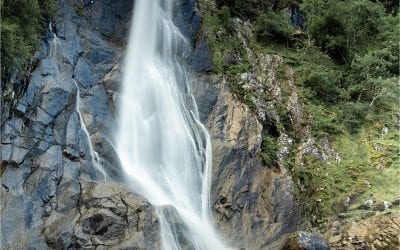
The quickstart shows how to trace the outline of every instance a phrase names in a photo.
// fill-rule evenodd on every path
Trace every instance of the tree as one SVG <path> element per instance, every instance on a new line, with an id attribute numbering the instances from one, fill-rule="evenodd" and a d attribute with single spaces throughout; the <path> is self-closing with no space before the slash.
<path id="1" fill-rule="evenodd" d="M 30 57 L 38 44 L 40 36 L 46 27 L 46 23 L 55 15 L 55 0 L 15 0 L 11 1 L 1 1 L 1 15 L 2 19 L 0 23 L 1 31 L 1 58 L 2 66 L 1 77 L 2 81 L 7 81 L 9 74 L 17 68 L 23 71 L 25 70 Z"/>

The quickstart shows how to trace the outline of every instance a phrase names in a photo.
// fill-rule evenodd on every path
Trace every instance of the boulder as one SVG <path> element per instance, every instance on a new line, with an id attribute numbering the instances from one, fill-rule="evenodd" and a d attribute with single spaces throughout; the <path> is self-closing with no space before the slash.
<path id="1" fill-rule="evenodd" d="M 281 249 L 284 250 L 326 250 L 330 249 L 327 243 L 324 238 L 320 233 L 314 232 L 307 232 L 302 231 L 291 234 L 290 236 L 289 236 L 284 245 Z"/>
<path id="2" fill-rule="evenodd" d="M 333 233 L 332 228 L 328 230 L 325 235 L 329 244 L 332 249 L 397 249 L 400 244 L 400 212 L 392 212 L 394 213 L 380 214 L 355 222 L 343 223 L 339 234 Z"/>

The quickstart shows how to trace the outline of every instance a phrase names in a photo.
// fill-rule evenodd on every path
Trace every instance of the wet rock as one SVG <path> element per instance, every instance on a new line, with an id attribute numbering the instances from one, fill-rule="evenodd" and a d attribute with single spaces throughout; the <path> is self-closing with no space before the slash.
<path id="1" fill-rule="evenodd" d="M 247 106 L 236 100 L 228 90 L 226 84 L 222 79 L 210 78 L 209 86 L 214 86 L 219 94 L 214 106 L 207 108 L 207 104 L 214 103 L 213 96 L 201 95 L 196 95 L 196 101 L 200 103 L 199 112 L 207 116 L 207 126 L 210 132 L 213 149 L 213 169 L 212 204 L 218 229 L 228 241 L 228 243 L 236 247 L 245 247 L 251 249 L 259 249 L 263 247 L 273 247 L 278 240 L 277 246 L 281 246 L 286 234 L 294 231 L 300 221 L 293 198 L 293 183 L 288 173 L 283 169 L 271 169 L 263 165 L 259 156 L 263 127 Z"/>
<path id="2" fill-rule="evenodd" d="M 300 231 L 302 232 L 297 232 L 289 236 L 283 247 L 280 249 L 285 250 L 296 250 L 300 249 L 305 250 L 327 250 L 330 248 L 329 247 L 323 236 L 320 234 L 315 232 L 309 233 L 311 232 L 306 232 Z"/>
<path id="3" fill-rule="evenodd" d="M 94 70 L 88 63 L 84 58 L 79 58 L 79 59 L 75 68 L 75 73 L 74 71 L 75 79 L 78 81 L 79 85 L 86 89 L 91 87 L 94 86 L 99 79 Z"/>
<path id="4" fill-rule="evenodd" d="M 82 183 L 82 190 L 80 200 L 79 207 L 67 213 L 59 214 L 52 214 L 46 221 L 44 234 L 48 245 L 57 248 L 66 248 L 73 246 L 76 248 L 94 248 L 104 246 L 109 249 L 121 248 L 138 249 L 158 249 L 160 244 L 158 224 L 155 213 L 150 204 L 141 197 L 135 194 L 130 192 L 121 186 L 115 183 Z"/>
<path id="5" fill-rule="evenodd" d="M 171 227 L 173 233 L 176 238 L 177 238 L 180 245 L 183 249 L 193 249 L 197 248 L 193 245 L 192 241 L 192 237 L 189 232 L 190 232 L 186 225 L 184 224 L 182 219 L 179 214 L 174 207 L 170 206 L 162 206 L 157 208 L 158 212 L 159 213 L 163 214 L 163 215 L 165 219 Z"/>
<path id="6" fill-rule="evenodd" d="M 211 71 L 213 67 L 212 64 L 212 55 L 207 40 L 204 38 L 206 37 L 202 37 L 196 42 L 194 51 L 192 56 L 191 57 L 191 61 L 190 63 L 193 70 L 199 73 L 203 72 L 207 72 Z"/>
<path id="7" fill-rule="evenodd" d="M 219 79 L 211 75 L 205 75 L 195 81 L 191 87 L 191 91 L 196 98 L 196 101 L 199 113 L 200 120 L 204 123 L 206 123 L 209 115 L 213 109 L 218 99 L 219 93 Z"/>
<path id="8" fill-rule="evenodd" d="M 121 42 L 122 41 L 126 41 L 130 21 L 133 8 L 134 0 L 122 1 L 96 0 L 92 4 L 86 7 L 87 11 L 85 11 L 85 17 L 88 21 L 91 27 L 95 28 L 97 30 L 103 35 L 113 40 Z"/>
<path id="9" fill-rule="evenodd" d="M 185 37 L 194 45 L 199 32 L 201 24 L 201 18 L 197 10 L 196 5 L 197 0 L 181 0 L 179 7 L 178 5 L 179 11 L 176 12 L 174 19 L 175 23 Z"/>

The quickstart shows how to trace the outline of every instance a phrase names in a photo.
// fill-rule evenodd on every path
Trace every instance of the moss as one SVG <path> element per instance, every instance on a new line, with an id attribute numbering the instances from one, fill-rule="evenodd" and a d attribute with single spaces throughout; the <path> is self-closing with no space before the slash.
<path id="1" fill-rule="evenodd" d="M 84 11 L 84 7 L 80 4 L 75 4 L 74 6 L 76 14 L 79 16 L 82 16 L 80 17 L 84 16 L 85 12 Z"/>

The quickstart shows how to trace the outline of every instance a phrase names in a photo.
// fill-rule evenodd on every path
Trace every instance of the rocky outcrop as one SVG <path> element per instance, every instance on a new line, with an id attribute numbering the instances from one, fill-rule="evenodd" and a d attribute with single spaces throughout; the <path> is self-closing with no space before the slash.
<path id="1" fill-rule="evenodd" d="M 89 212 L 83 210 L 82 206 L 87 206 L 99 211 L 104 208 L 96 208 L 95 203 L 88 205 L 82 202 L 86 194 L 85 186 L 89 183 L 95 182 L 103 179 L 103 174 L 99 170 L 92 147 L 97 151 L 103 165 L 116 167 L 111 138 L 111 134 L 115 127 L 114 116 L 102 79 L 119 59 L 119 47 L 108 38 L 104 27 L 95 25 L 92 19 L 92 8 L 104 9 L 104 15 L 118 15 L 117 11 L 109 12 L 107 8 L 122 9 L 121 20 L 128 17 L 129 9 L 125 8 L 123 3 L 110 3 L 110 1 L 97 1 L 85 7 L 81 6 L 81 1 L 60 1 L 54 29 L 59 39 L 59 44 L 51 34 L 42 44 L 41 50 L 35 54 L 35 67 L 25 90 L 20 97 L 15 95 L 14 105 L 9 107 L 13 112 L 2 118 L 1 129 L 1 229 L 1 247 L 5 249 L 46 249 L 59 246 L 64 241 L 65 246 L 76 243 L 77 232 L 71 222 L 90 218 Z M 119 214 L 120 218 L 107 212 L 102 218 L 109 223 L 122 221 L 120 227 L 111 229 L 105 238 L 122 238 L 114 234 L 123 226 L 130 227 L 124 221 L 130 220 L 128 215 Z M 57 237 L 53 236 L 45 237 L 45 228 L 53 228 L 62 221 L 69 224 Z M 102 18 L 103 25 L 115 25 L 118 17 Z M 87 239 L 96 234 L 97 230 L 82 230 Z M 108 175 L 117 179 L 115 168 L 108 167 Z M 126 197 L 146 207 L 150 206 L 139 198 L 136 200 Z M 59 53 L 50 55 L 50 46 L 56 46 Z M 87 241 L 81 244 L 104 244 L 92 238 L 91 243 Z M 113 32 L 123 33 L 124 28 L 120 25 Z M 77 13 L 78 8 L 83 8 L 84 13 Z M 115 204 L 123 203 L 123 200 L 115 200 Z M 151 208 L 142 208 L 145 212 Z M 127 213 L 132 213 L 127 207 Z"/>
<path id="2" fill-rule="evenodd" d="M 261 144 L 261 135 L 263 128 L 257 118 L 248 107 L 236 99 L 230 92 L 225 81 L 217 76 L 208 76 L 201 79 L 194 87 L 194 91 L 198 104 L 200 113 L 210 131 L 213 149 L 213 172 L 212 197 L 212 206 L 218 229 L 231 245 L 248 249 L 267 249 L 282 246 L 287 233 L 295 231 L 300 222 L 300 217 L 293 196 L 293 183 L 290 176 L 284 168 L 271 168 L 263 164 L 259 155 Z"/>
<path id="3" fill-rule="evenodd" d="M 2 101 L 1 134 L 1 160 L 0 164 L 1 190 L 1 247 L 5 249 L 68 249 L 72 248 L 105 249 L 159 249 L 158 223 L 152 207 L 145 200 L 114 182 L 103 183 L 105 173 L 109 182 L 121 180 L 118 158 L 113 146 L 113 133 L 115 129 L 115 113 L 119 82 L 122 51 L 126 41 L 134 1 L 114 1 L 104 0 L 86 1 L 68 0 L 58 2 L 58 11 L 52 27 L 58 39 L 50 32 L 35 55 L 30 79 L 23 88 L 7 88 L 8 100 Z M 205 42 L 197 42 L 200 25 L 200 18 L 197 12 L 194 0 L 180 1 L 181 11 L 177 11 L 176 22 L 185 35 L 194 43 L 194 50 L 201 54 L 209 50 Z M 200 60 L 193 56 L 187 60 L 201 72 L 210 66 L 209 57 Z M 16 79 L 12 83 L 17 86 L 21 82 Z"/>
<path id="4" fill-rule="evenodd" d="M 56 213 L 45 219 L 45 228 L 43 232 L 47 244 L 50 248 L 57 249 L 78 249 L 82 248 L 87 249 L 156 249 L 160 248 L 159 228 L 155 212 L 152 207 L 145 199 L 134 194 L 120 185 L 115 183 L 101 183 L 85 182 L 82 186 L 81 195 L 79 201 L 79 206 L 65 213 Z"/>
<path id="5" fill-rule="evenodd" d="M 389 212 L 389 213 L 377 215 L 372 217 L 355 222 L 343 223 L 337 221 L 333 223 L 325 235 L 332 249 L 397 249 L 400 245 L 400 212 Z"/>
<path id="6" fill-rule="evenodd" d="M 314 232 L 308 232 L 300 231 L 289 235 L 289 236 L 286 241 L 282 248 L 284 250 L 304 250 L 302 249 L 311 250 L 325 250 L 329 249 L 329 247 L 324 238 L 320 233 Z"/>

